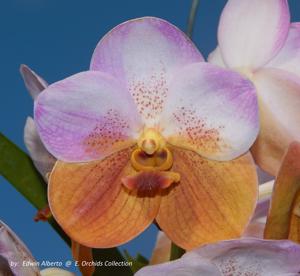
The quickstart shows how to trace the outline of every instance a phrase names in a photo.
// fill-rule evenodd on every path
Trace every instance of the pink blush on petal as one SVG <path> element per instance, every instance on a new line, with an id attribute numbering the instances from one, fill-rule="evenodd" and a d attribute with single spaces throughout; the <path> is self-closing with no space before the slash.
<path id="1" fill-rule="evenodd" d="M 83 140 L 83 144 L 85 148 L 86 153 L 95 157 L 96 158 L 103 153 L 103 149 L 105 149 L 108 147 L 112 147 L 125 143 L 128 138 L 123 134 L 130 130 L 130 127 L 128 123 L 116 110 L 111 109 L 107 112 L 107 116 L 104 116 L 102 120 L 99 121 L 89 135 Z"/>
<path id="2" fill-rule="evenodd" d="M 182 107 L 176 110 L 173 114 L 175 123 L 179 126 L 178 136 L 186 137 L 185 138 L 192 148 L 201 148 L 208 152 L 213 153 L 218 152 L 223 148 L 227 147 L 225 142 L 221 138 L 220 132 L 225 126 L 220 125 L 219 127 L 210 127 L 207 123 L 207 119 L 197 117 L 196 111 Z"/>

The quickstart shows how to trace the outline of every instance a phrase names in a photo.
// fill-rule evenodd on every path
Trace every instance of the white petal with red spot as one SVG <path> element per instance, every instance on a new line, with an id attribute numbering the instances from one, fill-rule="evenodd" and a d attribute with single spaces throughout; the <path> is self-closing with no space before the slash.
<path id="1" fill-rule="evenodd" d="M 156 124 L 169 92 L 168 85 L 168 79 L 170 74 L 175 70 L 193 62 L 199 62 L 203 61 L 203 57 L 194 45 L 184 33 L 171 24 L 159 18 L 146 17 L 128 21 L 119 25 L 107 34 L 99 43 L 95 49 L 91 63 L 91 69 L 105 72 L 119 79 L 123 80 L 125 86 L 127 86 L 138 107 L 139 113 L 143 116 L 144 122 Z"/>
<path id="2" fill-rule="evenodd" d="M 40 275 L 37 266 L 27 266 L 23 263 L 30 263 L 35 264 L 36 262 L 28 249 L 23 243 L 10 228 L 1 221 L 0 222 L 0 275 L 13 275 L 32 276 L 36 276 Z M 13 266 L 10 264 L 12 263 L 16 264 Z"/>
<path id="3" fill-rule="evenodd" d="M 241 77 L 238 73 L 220 68 L 216 66 L 204 63 L 195 63 L 178 71 L 170 83 L 170 96 L 165 107 L 161 122 L 162 134 L 171 144 L 187 148 L 195 151 L 205 157 L 217 160 L 230 160 L 246 152 L 254 141 L 258 132 L 258 109 L 255 89 L 251 82 Z"/>
<path id="4" fill-rule="evenodd" d="M 37 128 L 42 140 L 48 151 L 58 159 L 70 162 L 97 160 L 101 159 L 117 150 L 127 147 L 133 144 L 140 127 L 139 122 L 139 117 L 137 113 L 136 108 L 128 92 L 120 85 L 116 79 L 100 72 L 87 71 L 70 77 L 64 80 L 51 85 L 40 94 L 35 103 L 35 120 Z"/>
<path id="5" fill-rule="evenodd" d="M 199 275 L 222 276 L 236 275 L 263 276 L 269 276 L 298 275 L 300 268 L 299 260 L 300 256 L 300 246 L 290 241 L 281 241 L 254 239 L 239 239 L 237 240 L 230 240 L 204 246 L 187 253 L 181 258 L 175 261 L 158 265 L 150 266 L 143 268 L 136 273 L 136 276 L 190 276 Z"/>

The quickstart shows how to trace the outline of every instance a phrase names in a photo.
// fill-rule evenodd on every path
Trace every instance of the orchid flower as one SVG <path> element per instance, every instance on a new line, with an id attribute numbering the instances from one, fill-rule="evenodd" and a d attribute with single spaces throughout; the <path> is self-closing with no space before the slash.
<path id="1" fill-rule="evenodd" d="M 47 276 L 53 275 L 58 276 L 74 276 L 74 274 L 59 268 L 49 268 L 39 271 L 37 263 L 27 248 L 23 243 L 11 229 L 0 220 L 0 275 L 15 276 L 32 276 L 36 275 Z"/>
<path id="2" fill-rule="evenodd" d="M 300 23 L 290 23 L 290 15 L 287 0 L 270 0 L 266 1 L 256 0 L 229 0 L 226 5 L 221 15 L 218 32 L 218 41 L 219 45 L 215 51 L 211 53 L 208 59 L 210 63 L 233 69 L 245 76 L 254 83 L 258 94 L 261 128 L 258 138 L 252 149 L 255 161 L 262 168 L 274 176 L 277 174 L 283 154 L 291 142 L 300 140 L 300 123 L 299 119 L 300 89 Z"/>
<path id="3" fill-rule="evenodd" d="M 189 276 L 199 275 L 220 276 L 246 275 L 265 276 L 282 276 L 286 275 L 294 276 L 299 275 L 300 267 L 299 259 L 300 257 L 300 245 L 287 240 L 283 241 L 279 241 L 255 239 L 239 239 L 224 241 L 214 244 L 209 244 L 196 249 L 185 254 L 178 260 L 158 265 L 144 267 L 135 274 L 137 276 Z"/>
<path id="4" fill-rule="evenodd" d="M 103 248 L 116 246 L 132 239 L 145 229 L 155 219 L 167 235 L 177 244 L 188 250 L 202 243 L 240 236 L 254 211 L 257 195 L 257 177 L 252 158 L 247 151 L 255 139 L 258 131 L 257 105 L 256 94 L 252 83 L 235 72 L 204 63 L 201 54 L 184 34 L 171 24 L 157 18 L 147 17 L 126 22 L 113 29 L 98 43 L 92 58 L 90 71 L 80 73 L 46 87 L 35 99 L 34 124 L 46 149 L 58 160 L 49 178 L 48 194 L 51 211 L 58 222 L 69 236 L 77 242 L 86 246 Z"/>

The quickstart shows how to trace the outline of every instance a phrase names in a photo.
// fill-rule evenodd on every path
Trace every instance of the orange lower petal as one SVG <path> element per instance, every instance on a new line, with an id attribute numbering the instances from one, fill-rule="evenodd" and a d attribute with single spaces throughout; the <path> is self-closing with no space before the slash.
<path id="1" fill-rule="evenodd" d="M 174 164 L 172 169 L 180 174 L 181 181 L 163 192 L 161 207 L 157 218 L 157 222 L 170 239 L 183 248 L 189 250 L 203 244 L 225 239 L 235 238 L 241 236 L 245 229 L 253 213 L 257 199 L 258 187 L 256 171 L 251 155 L 247 154 L 235 160 L 228 162 L 219 162 L 206 160 L 193 152 L 173 147 L 172 150 L 174 157 Z"/>
<path id="2" fill-rule="evenodd" d="M 74 260 L 78 262 L 79 268 L 83 276 L 92 276 L 95 270 L 94 266 L 84 265 L 83 266 L 83 262 L 91 262 L 93 261 L 92 248 L 87 247 L 80 244 L 75 241 L 72 240 L 72 255 L 74 259 Z"/>
<path id="3" fill-rule="evenodd" d="M 122 177 L 133 173 L 129 160 L 132 149 L 131 148 L 119 152 L 101 161 L 97 161 L 86 163 L 66 163 L 58 161 L 50 177 L 48 194 L 51 211 L 58 222 L 69 236 L 77 242 L 88 247 L 105 248 L 113 247 L 124 243 L 135 237 L 151 224 L 158 212 L 160 201 L 160 196 L 138 196 L 136 191 L 130 191 L 123 186 L 121 181 Z"/>
<path id="4" fill-rule="evenodd" d="M 290 229 L 290 222 L 295 202 L 296 197 L 300 187 L 300 143 L 295 142 L 290 145 L 288 150 L 285 156 L 278 174 L 277 178 L 275 182 L 268 216 L 264 234 L 264 238 L 269 239 L 287 239 L 289 235 Z"/>

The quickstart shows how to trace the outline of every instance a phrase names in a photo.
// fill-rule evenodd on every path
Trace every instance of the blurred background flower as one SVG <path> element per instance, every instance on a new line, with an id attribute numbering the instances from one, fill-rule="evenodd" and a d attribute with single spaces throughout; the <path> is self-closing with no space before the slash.
<path id="1" fill-rule="evenodd" d="M 43 276 L 47 275 L 48 276 L 52 275 L 55 276 L 74 276 L 74 274 L 60 268 L 49 267 L 45 270 L 40 271 L 40 265 L 33 257 L 28 249 L 24 244 L 12 230 L 0 220 L 0 275 L 5 276 Z"/>
<path id="2" fill-rule="evenodd" d="M 299 262 L 300 254 L 300 245 L 289 241 L 281 241 L 254 239 L 240 239 L 238 240 L 230 240 L 204 246 L 184 254 L 181 258 L 175 261 L 143 268 L 134 275 L 139 276 L 189 276 L 202 275 L 217 276 L 240 275 L 274 276 L 295 275 L 299 273 L 300 266 Z"/>
<path id="3" fill-rule="evenodd" d="M 261 128 L 258 138 L 251 151 L 256 162 L 260 167 L 272 175 L 276 176 L 283 156 L 290 143 L 300 139 L 300 125 L 299 116 L 300 94 L 300 23 L 291 23 L 289 6 L 287 0 L 271 0 L 267 1 L 253 0 L 229 0 L 222 13 L 218 29 L 218 47 L 209 56 L 208 61 L 226 68 L 230 68 L 245 76 L 253 82 L 256 88 L 259 102 Z"/>

